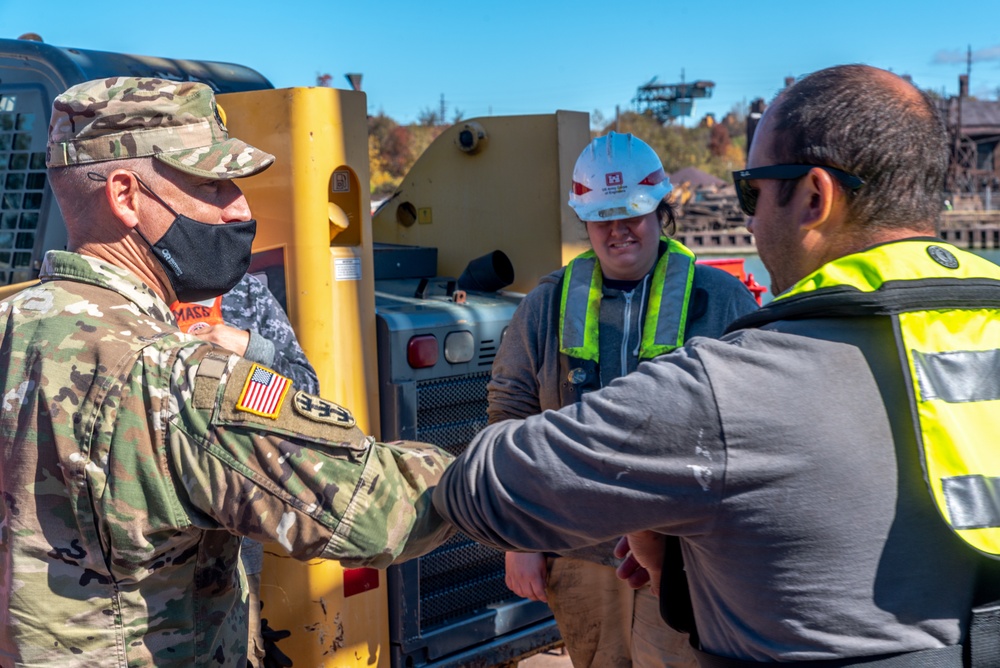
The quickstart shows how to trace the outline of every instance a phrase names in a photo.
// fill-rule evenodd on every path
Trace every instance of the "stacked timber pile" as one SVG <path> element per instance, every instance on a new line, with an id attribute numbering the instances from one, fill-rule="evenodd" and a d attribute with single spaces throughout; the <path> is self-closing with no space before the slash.
<path id="1" fill-rule="evenodd" d="M 687 233 L 700 233 L 731 230 L 744 227 L 745 219 L 740 209 L 733 184 L 694 167 L 686 167 L 671 173 L 670 178 L 674 185 L 672 197 L 678 213 L 678 232 Z"/>
<path id="2" fill-rule="evenodd" d="M 670 175 L 675 189 L 671 196 L 677 212 L 677 227 L 673 237 L 699 254 L 728 254 L 754 249 L 753 239 L 745 227 L 746 220 L 740 208 L 734 185 L 695 168 L 686 168 Z"/>
<path id="3" fill-rule="evenodd" d="M 700 190 L 690 199 L 679 207 L 678 226 L 679 231 L 690 232 L 700 232 L 721 231 L 745 227 L 745 217 L 740 209 L 735 191 L 732 185 L 715 190 Z"/>

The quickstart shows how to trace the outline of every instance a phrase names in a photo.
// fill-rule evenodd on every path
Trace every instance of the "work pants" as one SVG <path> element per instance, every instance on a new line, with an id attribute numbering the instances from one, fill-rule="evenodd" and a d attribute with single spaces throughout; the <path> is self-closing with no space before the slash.
<path id="1" fill-rule="evenodd" d="M 648 587 L 635 591 L 615 575 L 615 568 L 577 559 L 560 557 L 553 559 L 547 585 L 548 600 L 574 668 L 697 668 L 698 664 L 688 644 L 688 637 L 667 626 L 660 616 L 658 599 L 652 595 Z"/>

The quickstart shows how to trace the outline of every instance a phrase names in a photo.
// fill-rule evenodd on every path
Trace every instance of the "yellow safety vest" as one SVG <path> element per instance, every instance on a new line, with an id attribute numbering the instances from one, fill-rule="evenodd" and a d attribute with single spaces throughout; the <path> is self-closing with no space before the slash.
<path id="1" fill-rule="evenodd" d="M 798 282 L 763 309 L 737 322 L 730 328 L 798 318 L 883 315 L 891 318 L 909 397 L 926 483 L 943 518 L 958 536 L 980 552 L 997 558 L 1000 553 L 1000 330 L 1000 266 L 938 240 L 920 238 L 885 244 L 834 260 Z"/>
<path id="2" fill-rule="evenodd" d="M 668 352 L 683 344 L 689 302 L 692 289 L 695 260 L 694 254 L 681 243 L 661 236 L 660 242 L 667 245 L 654 269 L 640 346 L 640 359 L 650 359 Z M 597 362 L 599 357 L 599 313 L 603 284 L 603 275 L 594 251 L 590 250 L 573 259 L 567 266 L 563 276 L 559 318 L 560 352 L 571 357 Z"/>

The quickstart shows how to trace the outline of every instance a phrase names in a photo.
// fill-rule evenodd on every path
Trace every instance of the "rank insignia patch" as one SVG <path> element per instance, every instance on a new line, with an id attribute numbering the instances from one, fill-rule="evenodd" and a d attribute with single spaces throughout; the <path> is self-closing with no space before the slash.
<path id="1" fill-rule="evenodd" d="M 235 409 L 265 417 L 277 419 L 284 398 L 292 384 L 291 380 L 269 369 L 258 364 L 254 364 L 251 368 L 243 389 L 236 403 Z"/>
<path id="2" fill-rule="evenodd" d="M 298 413 L 311 420 L 333 424 L 341 427 L 348 428 L 355 426 L 355 420 L 351 412 L 335 403 L 315 395 L 309 394 L 303 391 L 297 391 L 293 397 L 293 406 Z"/>

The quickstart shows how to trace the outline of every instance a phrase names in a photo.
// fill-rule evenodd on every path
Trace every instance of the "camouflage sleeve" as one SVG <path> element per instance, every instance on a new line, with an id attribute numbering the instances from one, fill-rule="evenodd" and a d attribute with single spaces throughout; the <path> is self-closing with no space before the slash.
<path id="1" fill-rule="evenodd" d="M 251 338 L 255 334 L 273 344 L 274 354 L 270 364 L 273 369 L 293 380 L 299 389 L 314 393 L 319 391 L 317 374 L 308 360 L 282 307 L 267 287 L 252 275 L 248 274 L 241 279 L 240 283 L 224 296 L 222 302 L 223 318 L 228 324 L 251 332 Z"/>
<path id="2" fill-rule="evenodd" d="M 452 457 L 433 445 L 418 443 L 379 444 L 356 428 L 350 412 L 334 403 L 297 389 L 289 379 L 261 366 L 207 345 L 184 347 L 172 365 L 171 402 L 177 411 L 166 419 L 168 460 L 187 495 L 188 503 L 223 529 L 264 542 L 277 542 L 298 559 L 325 558 L 341 560 L 346 566 L 383 568 L 394 562 L 418 556 L 440 545 L 454 530 L 439 516 L 430 501 L 433 489 Z"/>

